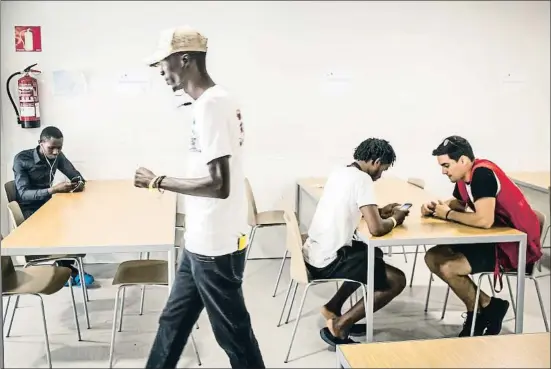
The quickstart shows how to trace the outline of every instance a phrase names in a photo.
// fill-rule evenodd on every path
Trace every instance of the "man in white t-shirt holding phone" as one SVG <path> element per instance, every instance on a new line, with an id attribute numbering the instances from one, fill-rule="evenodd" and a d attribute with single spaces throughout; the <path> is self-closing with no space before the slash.
<path id="1" fill-rule="evenodd" d="M 247 214 L 242 163 L 242 150 L 244 135 L 240 107 L 223 88 L 213 82 L 206 69 L 207 38 L 186 26 L 165 31 L 161 35 L 159 49 L 149 62 L 150 66 L 158 66 L 161 74 L 174 91 L 184 90 L 193 100 L 193 117 L 187 167 L 188 180 L 155 175 L 145 168 L 138 169 L 135 176 L 135 186 L 170 191 L 186 195 L 185 202 L 186 223 L 185 247 L 170 296 L 160 318 L 158 331 L 145 368 L 175 368 L 193 327 L 203 309 L 207 310 L 215 338 L 220 346 L 227 354 L 232 368 L 250 369 L 261 369 L 265 367 L 244 301 L 242 287 L 246 248 L 243 232 L 247 230 Z"/>
<path id="2" fill-rule="evenodd" d="M 387 140 L 371 138 L 362 142 L 354 152 L 354 162 L 331 173 L 324 187 L 323 194 L 317 206 L 303 249 L 304 256 L 311 278 L 324 279 L 342 278 L 367 283 L 367 245 L 357 239 L 355 232 L 362 216 L 373 236 L 383 236 L 402 224 L 409 212 L 396 203 L 389 204 L 382 208 L 378 207 L 374 192 L 374 183 L 396 160 L 395 152 Z M 354 305 L 349 311 L 341 315 L 342 306 L 360 285 L 346 281 L 339 289 L 336 294 L 322 309 L 322 314 L 326 320 L 326 327 L 320 331 L 321 338 L 332 346 L 355 342 L 348 337 L 365 335 L 366 327 L 355 323 L 366 317 L 363 299 Z M 398 269 L 385 263 L 382 251 L 376 248 L 375 273 L 375 289 L 374 311 L 379 310 L 400 294 L 406 284 L 405 274 Z"/>

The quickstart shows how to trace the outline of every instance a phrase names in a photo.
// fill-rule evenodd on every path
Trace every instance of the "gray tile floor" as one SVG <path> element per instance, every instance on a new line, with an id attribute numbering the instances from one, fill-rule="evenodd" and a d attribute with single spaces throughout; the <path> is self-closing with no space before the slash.
<path id="1" fill-rule="evenodd" d="M 318 309 L 334 292 L 334 284 L 315 287 L 310 291 L 288 365 L 283 363 L 294 322 L 281 327 L 276 327 L 288 282 L 288 268 L 284 274 L 278 295 L 272 299 L 271 293 L 279 265 L 279 260 L 251 260 L 247 267 L 244 289 L 255 332 L 268 367 L 335 367 L 335 356 L 319 338 L 319 330 L 324 324 Z M 77 342 L 70 300 L 69 290 L 65 289 L 52 296 L 45 297 L 45 303 L 52 355 L 53 367 L 107 368 L 111 326 L 116 288 L 111 286 L 111 279 L 117 265 L 87 265 L 86 270 L 94 275 L 100 287 L 90 291 L 90 308 L 91 329 L 85 329 L 80 290 L 75 290 L 81 325 L 83 341 Z M 375 341 L 392 341 L 449 337 L 456 335 L 461 328 L 463 307 L 455 295 L 450 299 L 445 319 L 440 319 L 442 304 L 446 290 L 442 282 L 436 281 L 433 285 L 428 313 L 423 312 L 429 274 L 420 257 L 412 289 L 407 287 L 399 297 L 375 315 Z M 166 298 L 167 288 L 152 288 L 147 290 L 143 316 L 138 316 L 140 290 L 136 288 L 127 291 L 127 295 L 123 331 L 117 334 L 114 367 L 143 367 L 156 331 L 158 317 Z M 23 297 L 15 318 L 11 336 L 5 340 L 6 367 L 46 367 L 43 333 L 38 302 L 31 297 Z M 194 332 L 204 367 L 229 367 L 229 363 L 224 353 L 217 345 L 209 325 L 207 314 L 203 313 L 199 321 L 200 328 Z M 533 284 L 528 280 L 526 286 L 525 332 L 541 332 L 545 330 Z M 404 271 L 409 279 L 414 255 L 409 256 L 409 263 L 405 263 L 402 255 L 396 254 L 385 259 Z M 540 280 L 547 316 L 550 316 L 550 278 L 546 277 Z M 179 367 L 198 367 L 192 350 L 189 344 L 181 358 Z M 510 309 L 502 334 L 513 333 L 514 325 L 513 314 Z M 544 258 L 545 272 L 549 271 L 549 248 Z M 509 298 L 505 288 L 500 294 L 504 298 Z M 299 289 L 296 308 L 301 294 Z"/>

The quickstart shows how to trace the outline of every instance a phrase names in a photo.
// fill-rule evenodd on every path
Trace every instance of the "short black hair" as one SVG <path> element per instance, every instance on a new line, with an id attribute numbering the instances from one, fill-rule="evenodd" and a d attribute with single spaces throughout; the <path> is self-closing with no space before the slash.
<path id="1" fill-rule="evenodd" d="M 179 57 L 186 54 L 190 57 L 190 61 L 195 61 L 196 64 L 200 74 L 202 75 L 206 75 L 207 74 L 206 65 L 206 52 L 194 51 L 188 51 L 184 52 L 180 52 L 176 53 Z"/>
<path id="2" fill-rule="evenodd" d="M 380 139 L 374 138 L 370 138 L 365 140 L 355 149 L 354 156 L 355 160 L 368 162 L 369 161 L 375 161 L 378 159 L 380 159 L 381 164 L 386 164 L 393 165 L 396 159 L 396 155 L 392 147 L 387 140 Z"/>
<path id="3" fill-rule="evenodd" d="M 444 139 L 437 148 L 433 150 L 432 154 L 433 156 L 448 155 L 452 160 L 457 161 L 463 155 L 468 157 L 471 161 L 475 159 L 474 153 L 472 148 L 469 142 L 464 138 L 460 136 L 454 135 L 455 136 L 450 136 Z"/>
<path id="4" fill-rule="evenodd" d="M 44 141 L 52 139 L 59 139 L 63 138 L 63 135 L 61 131 L 56 127 L 52 126 L 47 126 L 49 127 L 44 128 L 41 133 L 40 136 L 40 141 Z"/>

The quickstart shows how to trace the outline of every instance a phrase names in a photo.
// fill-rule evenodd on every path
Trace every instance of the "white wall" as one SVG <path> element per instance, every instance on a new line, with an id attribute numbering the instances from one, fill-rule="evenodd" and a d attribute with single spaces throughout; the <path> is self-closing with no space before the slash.
<path id="1" fill-rule="evenodd" d="M 234 92 L 242 101 L 246 131 L 247 169 L 259 206 L 267 209 L 294 202 L 294 180 L 301 176 L 324 175 L 335 165 L 348 164 L 355 146 L 370 135 L 389 139 L 397 151 L 398 163 L 392 171 L 399 176 L 423 176 L 435 192 L 446 194 L 451 188 L 429 153 L 445 135 L 462 134 L 470 140 L 479 156 L 488 157 L 509 169 L 549 169 L 550 81 L 549 2 L 207 2 L 16 2 L 1 2 L 2 86 L 9 74 L 37 61 L 43 73 L 39 79 L 43 125 L 58 125 L 66 136 L 65 152 L 89 179 L 131 177 L 137 164 L 149 166 L 158 172 L 179 176 L 184 172 L 188 138 L 189 112 L 175 112 L 170 94 L 161 78 L 140 63 L 155 47 L 159 29 L 188 23 L 209 37 L 208 67 L 214 79 Z M 11 159 L 19 150 L 34 146 L 40 130 L 20 130 L 6 95 L 2 91 L 2 181 L 12 178 Z M 88 80 L 88 89 L 82 96 L 71 98 L 52 95 L 52 71 L 61 69 L 84 72 Z M 43 53 L 14 53 L 13 32 L 14 25 L 42 25 Z M 151 90 L 136 96 L 123 96 L 113 88 L 118 75 L 136 70 L 152 74 Z M 259 233 L 253 256 L 279 256 L 282 252 L 283 234 L 275 229 Z M 325 76 L 331 72 L 335 75 L 331 82 Z"/>

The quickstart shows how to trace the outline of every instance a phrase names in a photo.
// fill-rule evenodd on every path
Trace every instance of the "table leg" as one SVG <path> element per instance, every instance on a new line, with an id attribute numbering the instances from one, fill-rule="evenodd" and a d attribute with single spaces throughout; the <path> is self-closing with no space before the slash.
<path id="1" fill-rule="evenodd" d="M 375 250 L 373 246 L 368 243 L 367 268 L 367 295 L 365 301 L 366 325 L 366 342 L 368 343 L 373 341 L 373 317 L 374 295 L 374 270 Z"/>
<path id="2" fill-rule="evenodd" d="M 349 368 L 350 368 L 350 366 L 341 350 L 339 346 L 337 346 L 336 351 L 336 368 L 342 369 Z"/>
<path id="3" fill-rule="evenodd" d="M 519 243 L 519 255 L 518 259 L 517 282 L 517 297 L 516 295 L 517 309 L 515 323 L 515 333 L 519 334 L 523 332 L 523 319 L 525 288 L 525 271 L 526 257 L 527 237 L 528 236 L 524 235 Z"/>
<path id="4" fill-rule="evenodd" d="M 173 285 L 175 277 L 176 267 L 176 256 L 175 247 L 172 247 L 168 252 L 168 279 L 169 295 Z"/>

